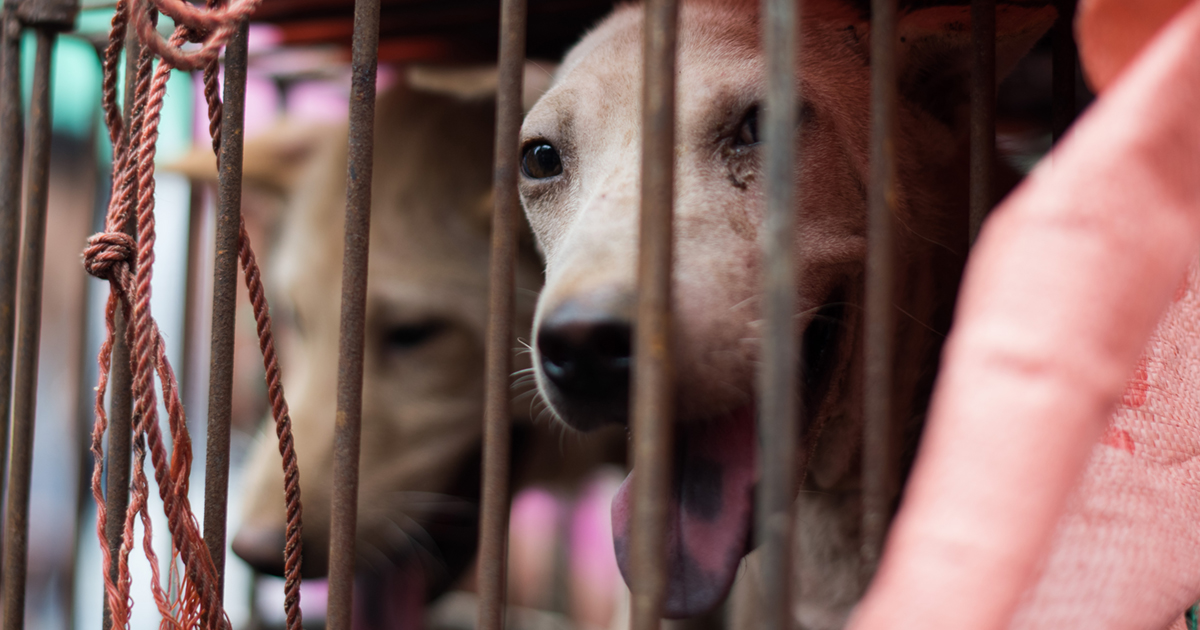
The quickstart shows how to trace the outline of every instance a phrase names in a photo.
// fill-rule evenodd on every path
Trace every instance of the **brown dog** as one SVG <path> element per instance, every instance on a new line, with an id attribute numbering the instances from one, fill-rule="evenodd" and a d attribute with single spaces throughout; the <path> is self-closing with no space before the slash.
<path id="1" fill-rule="evenodd" d="M 714 607 L 725 596 L 748 547 L 755 480 L 754 381 L 759 344 L 760 244 L 764 206 L 757 118 L 764 91 L 758 3 L 697 0 L 681 4 L 677 79 L 674 322 L 676 423 L 675 478 L 668 539 L 668 616 L 690 616 Z M 805 628 L 839 628 L 865 587 L 859 564 L 862 319 L 869 106 L 869 24 L 851 8 L 831 0 L 803 2 L 797 84 L 800 94 L 797 228 L 797 330 L 803 337 L 800 387 L 805 430 L 798 548 L 802 550 L 800 621 Z M 584 430 L 626 421 L 634 304 L 639 191 L 642 10 L 623 6 L 585 37 L 564 60 L 550 89 L 529 114 L 522 129 L 523 164 L 522 199 L 548 267 L 535 322 L 535 358 L 540 389 L 555 413 L 569 425 Z M 969 32 L 967 7 L 941 7 L 908 13 L 899 22 L 899 185 L 897 189 L 893 419 L 898 449 L 908 452 L 920 428 L 942 339 L 948 326 L 966 247 L 966 110 Z M 998 76 L 1003 76 L 1052 23 L 1054 10 L 1002 6 L 998 14 Z M 612 506 L 617 553 L 625 572 L 629 514 L 628 481 Z"/>
<path id="2" fill-rule="evenodd" d="M 389 628 L 421 625 L 423 603 L 455 584 L 475 555 L 490 231 L 495 71 L 442 68 L 409 71 L 403 84 L 389 90 L 377 103 L 370 269 L 368 284 L 358 529 L 357 627 Z M 344 126 L 320 131 L 284 128 L 247 144 L 247 181 L 283 193 L 285 204 L 271 251 L 268 279 L 300 467 L 304 517 L 304 572 L 307 578 L 323 575 L 327 564 L 343 230 L 347 137 Z M 514 489 L 534 485 L 567 495 L 600 462 L 623 462 L 622 433 L 582 441 L 543 421 L 535 423 L 530 395 L 518 395 L 514 403 Z M 251 455 L 244 494 L 243 521 L 232 543 L 234 551 L 262 573 L 281 573 L 285 520 L 280 457 L 273 436 L 261 439 Z M 540 263 L 531 246 L 523 247 L 517 269 L 519 340 L 528 338 L 535 297 L 541 284 Z M 546 594 L 525 592 L 519 579 L 512 590 L 514 602 L 528 606 L 548 602 Z M 526 72 L 531 93 L 548 82 L 546 71 L 531 63 Z M 194 175 L 210 173 L 210 153 L 203 164 L 183 163 L 177 167 Z M 441 617 L 465 614 L 459 605 Z"/>

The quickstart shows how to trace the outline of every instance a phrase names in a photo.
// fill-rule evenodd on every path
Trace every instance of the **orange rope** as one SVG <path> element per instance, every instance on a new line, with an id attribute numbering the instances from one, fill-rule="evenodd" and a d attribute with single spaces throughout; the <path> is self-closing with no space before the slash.
<path id="1" fill-rule="evenodd" d="M 95 461 L 91 487 L 98 506 L 97 529 L 101 543 L 105 588 L 114 628 L 129 628 L 131 606 L 129 560 L 134 544 L 134 524 L 140 517 L 143 527 L 143 550 L 152 568 L 151 589 L 165 629 L 227 628 L 229 624 L 221 604 L 216 569 L 187 496 L 192 459 L 191 441 L 173 370 L 166 357 L 165 345 L 149 308 L 155 243 L 154 162 L 160 117 L 170 69 L 203 69 L 214 151 L 219 150 L 221 106 L 216 87 L 217 52 L 260 0 L 236 0 L 226 8 L 212 0 L 205 11 L 178 0 L 118 1 L 104 58 L 103 107 L 114 151 L 114 175 L 105 231 L 90 237 L 84 255 L 84 267 L 90 274 L 109 281 L 111 289 L 106 312 L 107 336 L 97 357 L 100 366 L 95 407 L 96 419 L 91 446 Z M 134 403 L 132 442 L 134 459 L 131 499 L 125 518 L 115 581 L 109 572 L 113 561 L 104 537 L 107 518 L 101 485 L 103 458 L 102 439 L 108 424 L 103 404 L 111 361 L 117 308 L 126 316 L 125 338 L 131 348 Z M 285 555 L 286 592 L 285 607 L 289 630 L 301 630 L 299 603 L 301 515 L 298 471 L 286 401 L 283 394 L 261 274 L 242 221 L 239 234 L 239 255 L 254 311 L 285 476 L 285 498 L 288 516 Z M 131 121 L 124 123 L 116 105 L 117 67 L 127 27 L 132 19 L 144 50 L 138 61 Z M 153 545 L 153 533 L 148 504 L 149 486 L 144 467 L 148 451 L 171 537 L 170 588 L 164 589 Z M 172 444 L 169 458 L 158 421 L 154 376 L 158 374 Z M 179 25 L 169 41 L 163 41 L 153 29 L 155 9 L 173 17 Z M 131 217 L 136 217 L 137 240 L 121 231 Z M 181 47 L 188 41 L 203 43 L 199 50 L 185 52 Z M 177 574 L 177 561 L 182 564 L 183 574 Z M 153 66 L 154 53 L 162 59 Z"/>

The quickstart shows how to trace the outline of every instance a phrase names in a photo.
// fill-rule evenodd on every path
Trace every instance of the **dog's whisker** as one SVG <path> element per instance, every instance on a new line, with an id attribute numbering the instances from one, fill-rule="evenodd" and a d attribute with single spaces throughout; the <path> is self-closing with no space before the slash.
<path id="1" fill-rule="evenodd" d="M 360 538 L 357 543 L 356 548 L 356 556 L 367 565 L 369 571 L 376 573 L 382 573 L 386 567 L 395 566 L 389 555 L 372 542 Z"/>
<path id="2" fill-rule="evenodd" d="M 511 388 L 515 390 L 527 387 L 536 384 L 536 377 L 533 375 L 525 375 L 519 377 L 513 381 Z"/>
<path id="3" fill-rule="evenodd" d="M 426 573 L 432 573 L 438 577 L 449 575 L 449 567 L 442 552 L 435 539 L 428 531 L 416 521 L 404 515 L 404 524 L 392 519 L 385 520 L 390 526 L 387 531 L 389 544 L 398 556 L 408 555 L 414 557 Z"/>
<path id="4" fill-rule="evenodd" d="M 512 397 L 512 403 L 519 404 L 525 401 L 526 397 L 530 397 L 536 394 L 536 390 L 531 390 L 516 394 Z"/>
<path id="5" fill-rule="evenodd" d="M 540 411 L 535 418 L 536 423 L 550 422 L 551 424 L 558 416 L 547 406 Z M 547 416 L 550 417 L 548 421 L 546 420 Z"/>
<path id="6" fill-rule="evenodd" d="M 898 311 L 919 325 L 941 338 L 945 339 L 946 335 L 938 331 L 929 325 L 905 310 L 899 305 L 894 303 L 893 307 Z"/>

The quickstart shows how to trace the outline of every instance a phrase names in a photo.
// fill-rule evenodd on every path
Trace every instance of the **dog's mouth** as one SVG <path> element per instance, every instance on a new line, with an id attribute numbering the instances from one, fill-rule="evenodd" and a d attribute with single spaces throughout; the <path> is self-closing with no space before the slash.
<path id="1" fill-rule="evenodd" d="M 359 630 L 385 630 L 393 628 L 422 627 L 421 619 L 426 604 L 449 589 L 473 558 L 478 532 L 478 509 L 475 500 L 453 495 L 422 492 L 398 492 L 391 496 L 402 509 L 365 514 L 370 533 L 357 543 L 357 565 L 354 610 L 355 628 Z"/>
<path id="2" fill-rule="evenodd" d="M 426 604 L 450 589 L 474 558 L 478 537 L 480 465 L 481 456 L 466 457 L 458 466 L 454 479 L 440 492 L 404 490 L 381 494 L 372 502 L 361 506 L 359 514 L 360 534 L 356 547 L 357 561 L 354 609 L 354 630 L 383 630 L 424 627 L 423 617 Z"/>
<path id="3" fill-rule="evenodd" d="M 725 415 L 703 421 L 677 423 L 666 546 L 667 588 L 664 615 L 670 618 L 692 617 L 714 609 L 724 598 L 732 585 L 740 560 L 751 548 L 755 491 L 757 479 L 755 408 L 751 403 Z M 836 292 L 805 329 L 800 360 L 803 408 L 810 414 L 818 414 L 831 389 L 843 319 L 842 293 Z M 633 509 L 631 491 L 635 471 L 629 475 L 614 498 L 612 507 L 614 540 L 618 563 L 628 584 L 632 575 L 629 540 Z"/>

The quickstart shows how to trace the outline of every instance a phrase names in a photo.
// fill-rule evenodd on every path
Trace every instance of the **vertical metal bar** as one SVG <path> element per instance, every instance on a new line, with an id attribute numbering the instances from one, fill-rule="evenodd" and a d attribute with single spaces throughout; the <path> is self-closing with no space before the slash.
<path id="1" fill-rule="evenodd" d="M 75 349 L 78 379 L 76 386 L 76 459 L 78 467 L 76 478 L 75 519 L 71 548 L 69 569 L 63 580 L 64 588 L 63 599 L 67 608 L 66 622 L 69 629 L 77 627 L 80 612 L 75 595 L 80 570 L 79 550 L 86 539 L 94 540 L 87 522 L 92 504 L 90 484 L 94 461 L 90 448 L 93 407 L 94 360 L 89 342 L 92 325 L 92 300 L 100 283 L 89 277 L 84 277 L 79 297 L 78 343 Z M 104 128 L 102 124 L 93 124 L 89 132 L 87 165 L 91 172 L 94 187 L 92 191 L 93 211 L 87 226 L 94 231 L 103 225 L 105 210 L 102 191 L 107 190 L 107 180 L 100 170 L 97 148 L 97 143 Z"/>
<path id="2" fill-rule="evenodd" d="M 24 125 L 22 120 L 20 78 L 21 59 L 20 50 L 21 26 L 16 14 L 15 1 L 5 0 L 0 19 L 0 44 L 2 64 L 0 68 L 0 472 L 7 467 L 8 443 L 12 389 L 14 339 L 16 322 L 16 298 L 19 239 Z M 0 482 L 0 505 L 4 499 L 5 485 Z"/>
<path id="3" fill-rule="evenodd" d="M 868 195 L 868 250 L 866 267 L 863 485 L 864 501 L 863 526 L 863 570 L 869 576 L 878 564 L 888 519 L 893 454 L 889 447 L 891 429 L 892 313 L 893 214 L 896 206 L 896 180 L 894 126 L 897 96 L 896 71 L 897 44 L 896 27 L 896 0 L 872 0 L 871 55 L 871 128 L 870 177 Z"/>
<path id="4" fill-rule="evenodd" d="M 204 515 L 204 538 L 216 568 L 218 597 L 223 595 L 230 440 L 231 398 L 233 375 L 234 327 L 237 295 L 238 237 L 240 231 L 244 104 L 246 77 L 248 23 L 243 22 L 235 35 L 229 40 L 225 55 L 224 102 L 222 111 L 220 155 L 218 161 L 218 208 L 216 225 L 211 348 Z"/>
<path id="5" fill-rule="evenodd" d="M 342 287 L 337 406 L 335 425 L 327 627 L 331 630 L 350 630 L 355 558 L 359 454 L 360 448 L 365 316 L 373 159 L 373 140 L 380 0 L 356 0 L 352 49 L 352 81 L 350 103 L 349 150 Z"/>
<path id="6" fill-rule="evenodd" d="M 762 578 L 765 612 L 765 629 L 787 630 L 792 627 L 791 598 L 793 507 L 795 496 L 795 458 L 798 430 L 798 403 L 796 393 L 798 348 L 795 315 L 796 270 L 794 265 L 795 183 L 794 158 L 796 146 L 796 86 L 797 2 L 790 0 L 763 0 L 761 17 L 765 55 L 767 95 L 764 122 L 767 209 L 764 242 L 762 366 L 759 375 L 758 449 L 760 465 L 756 518 L 757 538 L 762 550 Z"/>
<path id="7" fill-rule="evenodd" d="M 40 337 L 43 261 L 47 209 L 51 120 L 50 101 L 51 60 L 56 34 L 51 28 L 36 28 L 37 47 L 31 96 L 29 172 L 20 273 L 18 338 L 11 450 L 6 510 L 3 563 L 3 627 L 10 630 L 21 630 L 24 626 L 29 501 L 36 405 L 37 374 Z"/>
<path id="8" fill-rule="evenodd" d="M 520 204 L 518 194 L 519 135 L 522 116 L 522 90 L 526 33 L 526 0 L 502 0 L 501 7 L 499 62 L 493 183 L 495 194 L 490 272 L 489 320 L 487 336 L 481 519 L 479 546 L 478 584 L 481 601 L 478 625 L 481 630 L 502 630 L 506 585 L 506 557 L 509 496 L 509 476 L 511 424 L 509 399 L 512 368 L 514 301 L 514 272 L 518 250 Z"/>
<path id="9" fill-rule="evenodd" d="M 118 307 L 114 323 L 113 350 L 111 368 L 111 381 L 108 438 L 105 472 L 105 508 L 108 515 L 105 534 L 111 557 L 116 559 L 122 542 L 124 517 L 129 501 L 132 455 L 132 387 L 131 350 L 125 340 L 126 318 Z M 124 117 L 128 133 L 132 133 L 134 94 L 142 52 L 136 33 L 131 28 L 125 43 L 126 61 L 124 95 Z M 104 597 L 102 629 L 111 629 L 111 618 L 107 597 Z M 136 231 L 136 216 L 131 215 L 123 231 L 132 236 Z M 118 577 L 119 563 L 113 562 L 110 567 L 110 576 L 115 584 Z M 136 196 L 136 179 L 131 194 Z"/>
<path id="10" fill-rule="evenodd" d="M 203 285 L 201 275 L 205 269 L 206 253 L 201 251 L 205 216 L 203 186 L 191 181 L 189 185 L 187 247 L 184 297 L 182 347 L 177 375 L 185 409 L 192 406 L 192 393 L 196 377 L 196 370 L 193 365 L 199 349 L 200 337 L 198 329 L 198 312 L 201 299 L 197 294 Z"/>
<path id="11" fill-rule="evenodd" d="M 1052 119 L 1053 139 L 1056 143 L 1065 133 L 1076 117 L 1076 83 L 1077 51 L 1073 30 L 1077 0 L 1056 0 L 1055 4 L 1058 11 L 1058 18 L 1053 28 L 1052 97 Z"/>
<path id="12" fill-rule="evenodd" d="M 674 412 L 671 328 L 671 298 L 675 113 L 675 82 L 678 0 L 648 0 L 645 7 L 641 190 L 641 212 L 639 238 L 637 323 L 635 327 L 635 379 L 632 403 L 634 446 L 633 528 L 631 534 L 632 575 L 631 630 L 659 629 L 666 589 L 665 538 L 671 480 Z"/>
<path id="13" fill-rule="evenodd" d="M 994 194 L 993 176 L 995 149 L 995 110 L 996 70 L 995 66 L 996 34 L 996 13 L 995 0 L 973 0 L 971 5 L 973 50 L 971 77 L 970 152 L 970 196 L 969 235 L 970 243 L 974 243 L 986 214 L 991 210 Z"/>

